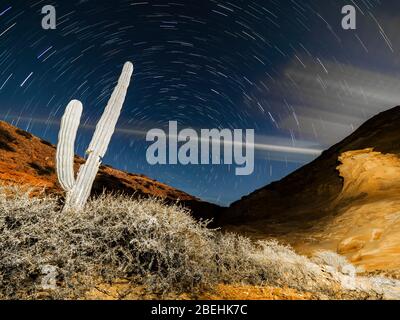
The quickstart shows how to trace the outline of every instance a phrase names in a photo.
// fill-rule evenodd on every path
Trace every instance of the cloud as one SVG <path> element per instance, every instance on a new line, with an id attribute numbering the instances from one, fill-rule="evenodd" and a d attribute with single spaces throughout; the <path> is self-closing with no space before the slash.
<path id="1" fill-rule="evenodd" d="M 304 163 L 309 161 L 319 155 L 322 151 L 322 149 L 316 147 L 314 142 L 306 141 L 296 141 L 296 145 L 294 145 L 294 141 L 287 138 L 269 135 L 256 135 L 254 147 L 255 151 L 255 156 L 259 158 L 267 158 L 268 160 L 279 161 L 283 161 L 297 163 Z M 47 126 L 59 127 L 60 121 L 56 119 L 33 118 L 7 114 L 7 116 L 0 117 L 15 125 L 22 125 L 22 123 L 28 123 L 31 125 L 35 123 L 49 125 Z M 117 127 L 114 134 L 121 134 L 137 138 L 144 143 L 147 132 L 152 129 L 150 124 L 141 123 L 142 128 L 138 128 L 134 129 L 130 127 Z M 97 126 L 94 124 L 84 122 L 79 128 L 85 130 L 89 130 L 93 131 Z M 234 144 L 232 142 L 219 141 L 222 149 L 222 144 Z M 200 143 L 202 139 L 199 134 L 198 142 Z M 181 127 L 179 131 L 186 128 Z M 176 134 L 171 136 L 177 138 Z M 196 131 L 200 131 L 198 127 Z M 169 133 L 167 129 L 165 133 Z"/>
<path id="2" fill-rule="evenodd" d="M 315 149 L 326 149 L 349 135 L 363 123 L 378 113 L 396 106 L 400 104 L 400 59 L 398 53 L 400 49 L 400 38 L 398 34 L 399 19 L 395 9 L 390 12 L 382 5 L 370 7 L 359 6 L 363 9 L 357 16 L 357 31 L 343 31 L 337 20 L 338 16 L 330 11 L 319 12 L 334 30 L 335 38 L 325 26 L 310 29 L 309 38 L 299 45 L 293 44 L 293 53 L 287 64 L 261 78 L 256 84 L 252 92 L 245 93 L 244 102 L 253 118 L 261 119 L 258 126 L 266 131 L 270 129 L 271 125 L 276 127 L 276 135 L 293 141 L 292 147 L 303 147 L 303 141 L 311 141 Z M 400 2 L 395 6 L 400 8 Z"/>
<path id="3" fill-rule="evenodd" d="M 400 79 L 388 73 L 373 71 L 354 66 L 326 60 L 303 60 L 304 68 L 295 58 L 284 71 L 284 78 L 280 80 L 278 92 L 282 92 L 282 88 L 286 88 L 285 100 L 287 101 L 288 109 L 278 122 L 279 127 L 292 132 L 305 139 L 312 139 L 318 142 L 323 146 L 329 146 L 339 141 L 348 135 L 368 119 L 380 112 L 400 104 Z M 290 82 L 290 90 L 287 90 Z"/>

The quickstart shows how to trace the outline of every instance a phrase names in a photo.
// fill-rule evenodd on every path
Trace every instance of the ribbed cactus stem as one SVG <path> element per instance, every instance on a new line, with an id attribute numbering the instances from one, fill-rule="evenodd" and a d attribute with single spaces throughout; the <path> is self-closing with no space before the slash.
<path id="1" fill-rule="evenodd" d="M 87 151 L 102 157 L 104 156 L 113 134 L 122 108 L 133 71 L 133 67 L 132 63 L 128 62 L 124 65 L 122 73 L 118 81 L 118 83 L 109 100 L 102 117 L 98 123 L 92 140 Z"/>
<path id="2" fill-rule="evenodd" d="M 62 118 L 58 139 L 58 145 L 56 155 L 56 165 L 59 181 L 64 190 L 71 191 L 75 183 L 74 170 L 74 146 L 83 108 L 82 103 L 76 100 L 72 100 L 68 105 Z"/>
<path id="3" fill-rule="evenodd" d="M 71 102 L 68 106 L 62 121 L 59 138 L 59 143 L 57 149 L 57 171 L 60 183 L 67 192 L 66 200 L 64 210 L 79 210 L 83 208 L 90 195 L 91 190 L 96 176 L 113 134 L 123 106 L 133 71 L 133 67 L 132 63 L 128 62 L 125 64 L 117 85 L 113 93 L 97 126 L 87 152 L 88 156 L 87 161 L 80 167 L 76 181 L 74 180 L 73 163 L 73 147 L 77 129 L 79 125 L 80 113 L 78 118 L 79 108 L 77 102 Z M 72 161 L 71 158 L 71 148 L 72 150 Z M 75 129 L 75 135 L 72 134 Z"/>

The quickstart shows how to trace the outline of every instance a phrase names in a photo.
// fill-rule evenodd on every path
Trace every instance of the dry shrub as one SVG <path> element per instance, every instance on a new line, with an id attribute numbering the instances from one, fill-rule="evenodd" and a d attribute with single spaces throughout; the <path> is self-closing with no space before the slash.
<path id="1" fill-rule="evenodd" d="M 356 274 L 356 268 L 343 256 L 331 251 L 320 251 L 316 252 L 312 258 L 312 261 L 320 265 L 324 265 L 331 268 L 335 271 L 352 276 Z"/>
<path id="2" fill-rule="evenodd" d="M 128 277 L 156 292 L 182 291 L 207 285 L 212 277 L 212 266 L 209 262 L 213 256 L 213 248 L 209 246 L 214 233 L 206 228 L 204 223 L 196 223 L 185 209 L 174 206 L 166 206 L 156 200 L 133 200 L 122 197 L 103 196 L 89 203 L 83 212 L 62 213 L 56 198 L 32 198 L 25 194 L 16 193 L 12 196 L 0 192 L 0 293 L 5 297 L 16 298 L 34 296 L 42 292 L 43 266 L 54 266 L 57 270 L 59 285 L 53 293 L 56 297 L 73 298 L 79 296 L 101 279 L 106 281 L 121 278 Z"/>
<path id="3" fill-rule="evenodd" d="M 33 198 L 22 192 L 1 189 L 0 194 L 0 298 L 10 299 L 29 298 L 42 298 L 45 291 L 47 298 L 72 299 L 83 297 L 85 292 L 93 288 L 96 284 L 117 279 L 130 279 L 134 285 L 144 285 L 150 293 L 158 294 L 192 292 L 211 289 L 216 283 L 266 285 L 289 287 L 302 291 L 312 292 L 324 297 L 379 297 L 375 290 L 358 288 L 347 291 L 340 286 L 341 279 L 333 272 L 327 272 L 322 266 L 294 253 L 291 249 L 271 241 L 252 243 L 249 239 L 236 235 L 208 229 L 207 222 L 196 222 L 187 210 L 178 206 L 166 205 L 156 199 L 134 200 L 127 197 L 104 195 L 89 202 L 83 212 L 62 213 L 57 199 L 49 197 Z M 43 290 L 44 268 L 56 270 L 57 280 L 55 289 Z"/>

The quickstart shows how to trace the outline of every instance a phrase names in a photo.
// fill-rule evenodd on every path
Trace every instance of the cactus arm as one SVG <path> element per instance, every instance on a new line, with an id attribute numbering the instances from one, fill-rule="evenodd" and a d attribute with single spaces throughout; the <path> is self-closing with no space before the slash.
<path id="1" fill-rule="evenodd" d="M 61 125 L 59 133 L 56 155 L 56 166 L 58 179 L 63 189 L 68 192 L 72 189 L 75 183 L 74 172 L 74 145 L 83 108 L 81 102 L 73 99 L 68 105 L 61 121 Z"/>
<path id="2" fill-rule="evenodd" d="M 78 210 L 82 209 L 90 195 L 90 192 L 101 163 L 101 160 L 105 154 L 116 126 L 122 108 L 133 71 L 133 67 L 132 63 L 128 62 L 125 64 L 117 85 L 96 128 L 94 135 L 87 151 L 88 155 L 86 163 L 80 168 L 76 182 L 70 194 L 67 194 L 66 209 L 71 208 Z"/>
<path id="3" fill-rule="evenodd" d="M 96 127 L 94 135 L 88 149 L 89 151 L 102 158 L 104 157 L 119 118 L 129 85 L 133 70 L 133 65 L 130 61 L 124 64 L 122 73 L 108 103 L 102 116 Z"/>

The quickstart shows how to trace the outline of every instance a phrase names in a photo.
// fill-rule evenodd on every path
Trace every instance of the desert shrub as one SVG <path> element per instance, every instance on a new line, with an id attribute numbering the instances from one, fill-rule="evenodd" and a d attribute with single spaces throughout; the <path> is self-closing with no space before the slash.
<path id="1" fill-rule="evenodd" d="M 0 127 L 0 139 L 3 141 L 10 143 L 14 142 L 16 140 L 14 136 L 8 131 L 7 130 Z"/>
<path id="2" fill-rule="evenodd" d="M 0 149 L 11 152 L 15 152 L 15 148 L 9 144 L 15 142 L 15 137 L 11 135 L 8 131 L 0 127 Z"/>
<path id="3" fill-rule="evenodd" d="M 15 133 L 16 132 L 19 135 L 24 137 L 30 140 L 33 138 L 33 135 L 30 133 L 24 130 L 20 129 L 16 129 Z"/>
<path id="4" fill-rule="evenodd" d="M 332 272 L 327 272 L 319 265 L 295 253 L 289 248 L 272 241 L 252 242 L 248 239 L 234 234 L 227 234 L 207 228 L 207 222 L 196 222 L 186 209 L 173 205 L 166 205 L 156 199 L 136 200 L 127 197 L 104 195 L 89 202 L 83 212 L 62 213 L 58 199 L 44 196 L 33 198 L 16 190 L 4 189 L 0 191 L 0 298 L 41 298 L 44 292 L 51 298 L 69 299 L 82 297 L 86 291 L 91 289 L 97 284 L 118 279 L 129 279 L 135 285 L 143 285 L 150 292 L 157 294 L 191 292 L 212 288 L 216 283 L 266 285 L 288 287 L 332 297 L 340 290 L 340 279 Z M 52 268 L 56 271 L 56 286 L 51 290 L 43 290 L 44 270 Z M 370 290 L 356 289 L 357 297 L 370 295 Z"/>
<path id="5" fill-rule="evenodd" d="M 206 228 L 204 223 L 196 223 L 185 209 L 174 206 L 166 206 L 154 199 L 137 200 L 121 197 L 102 196 L 87 205 L 85 212 L 62 214 L 56 198 L 32 198 L 25 194 L 0 193 L 0 294 L 8 297 L 33 296 L 41 292 L 42 270 L 44 266 L 54 266 L 57 270 L 60 287 L 56 293 L 63 297 L 71 297 L 79 295 L 97 281 L 128 277 L 158 293 L 174 290 L 181 291 L 207 286 L 212 281 L 213 265 L 209 263 L 213 258 L 213 248 L 209 246 L 214 232 Z"/>
<path id="6" fill-rule="evenodd" d="M 54 145 L 51 143 L 45 140 L 41 139 L 40 138 L 40 142 L 45 145 L 50 147 L 54 148 Z"/>
<path id="7" fill-rule="evenodd" d="M 322 296 L 337 296 L 337 291 L 341 290 L 340 281 L 331 274 L 326 273 L 323 268 L 316 264 L 311 262 L 308 258 L 297 254 L 289 247 L 272 240 L 268 241 L 260 241 L 253 243 L 247 238 L 233 234 L 226 234 L 220 236 L 218 240 L 219 244 L 217 251 L 221 264 L 219 272 L 219 277 L 229 283 L 236 283 L 241 280 L 244 284 L 259 285 L 266 285 L 282 287 L 289 287 L 304 292 L 311 292 L 320 294 Z"/>
<path id="8" fill-rule="evenodd" d="M 356 271 L 355 267 L 343 256 L 331 251 L 319 251 L 314 254 L 311 260 L 316 263 L 320 265 L 324 265 L 330 267 L 335 271 L 340 272 L 344 274 L 355 275 Z"/>
<path id="9" fill-rule="evenodd" d="M 54 173 L 55 173 L 55 169 L 53 167 L 47 166 L 43 167 L 39 164 L 35 162 L 31 162 L 27 164 L 36 171 L 38 175 L 50 175 Z"/>

